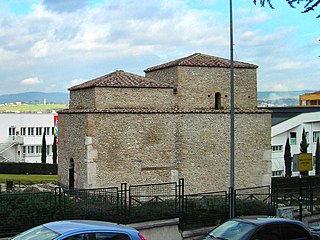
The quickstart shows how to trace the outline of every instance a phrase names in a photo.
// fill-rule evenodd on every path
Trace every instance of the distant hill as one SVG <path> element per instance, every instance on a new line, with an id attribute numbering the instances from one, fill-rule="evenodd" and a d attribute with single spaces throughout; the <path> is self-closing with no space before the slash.
<path id="1" fill-rule="evenodd" d="M 51 92 L 47 93 L 43 92 L 24 92 L 26 93 L 8 94 L 4 95 L 0 95 L 0 104 L 9 103 L 21 102 L 26 103 L 43 103 L 45 98 L 47 104 L 48 103 L 55 103 L 68 104 L 69 102 L 69 92 Z"/>
<path id="2" fill-rule="evenodd" d="M 303 90 L 299 91 L 262 91 L 258 92 L 258 97 L 257 95 L 258 101 L 258 106 L 295 106 L 299 105 L 299 96 L 304 94 L 307 93 L 315 92 L 317 90 Z"/>

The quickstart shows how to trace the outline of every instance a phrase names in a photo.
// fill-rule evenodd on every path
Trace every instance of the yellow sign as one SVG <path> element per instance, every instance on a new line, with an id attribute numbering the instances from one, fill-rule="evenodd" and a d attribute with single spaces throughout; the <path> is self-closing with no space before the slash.
<path id="1" fill-rule="evenodd" d="M 308 171 L 313 169 L 312 164 L 312 155 L 311 153 L 307 153 L 305 154 L 299 154 L 298 157 L 298 171 Z"/>

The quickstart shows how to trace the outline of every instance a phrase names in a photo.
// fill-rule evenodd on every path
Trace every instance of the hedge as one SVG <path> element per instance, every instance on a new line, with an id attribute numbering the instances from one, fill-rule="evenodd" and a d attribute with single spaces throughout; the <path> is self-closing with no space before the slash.
<path id="1" fill-rule="evenodd" d="M 35 163 L 29 163 L 21 162 L 17 163 L 9 162 L 1 162 L 0 165 L 0 174 L 28 174 L 49 175 L 57 175 L 57 164 L 53 164 Z"/>

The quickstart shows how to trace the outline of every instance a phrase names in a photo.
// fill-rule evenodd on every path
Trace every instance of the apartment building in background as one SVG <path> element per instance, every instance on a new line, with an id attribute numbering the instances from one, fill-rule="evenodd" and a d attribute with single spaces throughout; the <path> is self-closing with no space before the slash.
<path id="1" fill-rule="evenodd" d="M 55 134 L 57 130 L 57 115 L 54 111 L 53 113 L 0 113 L 0 162 L 18 162 L 41 163 L 41 154 L 43 133 L 45 134 L 46 144 L 46 163 L 52 163 L 52 147 Z"/>
<path id="2" fill-rule="evenodd" d="M 312 153 L 315 157 L 316 145 L 317 140 L 320 136 L 320 107 L 288 107 L 286 108 L 267 108 L 273 111 L 272 116 L 272 128 L 271 132 L 272 150 L 272 170 L 273 176 L 284 176 L 285 174 L 284 157 L 285 145 L 288 138 L 289 138 L 290 147 L 292 156 L 300 153 L 300 143 L 302 139 L 302 133 L 304 128 L 306 134 L 306 138 L 309 145 L 308 148 L 308 153 Z M 299 175 L 299 171 L 293 171 L 293 175 L 295 176 Z M 314 169 L 313 171 L 309 171 L 309 175 L 314 175 Z M 313 170 L 315 163 L 313 160 Z"/>
<path id="3" fill-rule="evenodd" d="M 315 91 L 317 92 L 307 93 L 299 96 L 299 105 L 302 106 L 320 106 L 320 91 Z"/>

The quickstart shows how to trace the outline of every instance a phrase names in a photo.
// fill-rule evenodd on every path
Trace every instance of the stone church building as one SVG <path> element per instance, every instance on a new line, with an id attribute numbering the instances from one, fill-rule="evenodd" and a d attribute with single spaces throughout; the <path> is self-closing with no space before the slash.
<path id="1" fill-rule="evenodd" d="M 144 77 L 119 70 L 70 88 L 70 98 L 69 109 L 59 111 L 59 164 L 58 169 L 59 181 L 66 186 L 78 188 L 116 187 L 122 183 L 135 184 L 146 184 L 178 181 L 179 177 L 185 179 L 185 191 L 189 193 L 228 190 L 230 165 L 230 62 L 226 59 L 198 53 L 146 69 Z M 256 65 L 240 62 L 234 62 L 235 122 L 235 188 L 268 185 L 271 177 L 271 113 L 257 109 L 257 92 Z"/>

